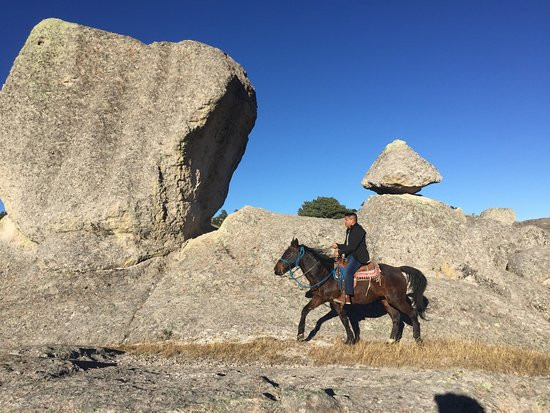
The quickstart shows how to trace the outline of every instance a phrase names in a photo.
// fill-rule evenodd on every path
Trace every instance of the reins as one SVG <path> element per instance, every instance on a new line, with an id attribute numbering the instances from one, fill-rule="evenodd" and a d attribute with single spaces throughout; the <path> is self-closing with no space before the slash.
<path id="1" fill-rule="evenodd" d="M 293 266 L 291 262 L 281 258 L 278 260 L 288 265 L 289 269 L 288 271 L 291 279 L 295 281 L 301 289 L 311 289 L 319 286 L 323 284 L 327 281 L 332 277 L 336 280 L 340 279 L 336 276 L 336 272 L 341 266 L 336 267 L 322 280 L 312 285 L 307 286 L 302 284 L 294 275 L 292 269 L 299 266 L 300 261 L 304 256 L 306 252 L 304 246 L 300 246 L 300 251 Z M 309 272 L 321 262 L 317 260 L 315 265 L 314 265 L 301 275 L 303 276 Z"/>

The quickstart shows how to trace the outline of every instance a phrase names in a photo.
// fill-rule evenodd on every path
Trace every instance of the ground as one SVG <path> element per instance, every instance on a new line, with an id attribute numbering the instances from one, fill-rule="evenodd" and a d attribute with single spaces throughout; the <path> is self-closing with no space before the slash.
<path id="1" fill-rule="evenodd" d="M 0 411 L 33 412 L 152 412 L 246 412 L 252 411 L 269 412 L 325 412 L 542 412 L 550 410 L 550 377 L 524 376 L 457 369 L 433 370 L 404 367 L 388 368 L 298 365 L 234 364 L 200 361 L 192 362 L 156 355 L 138 355 L 105 349 L 64 346 L 51 347 L 41 346 L 0 351 Z"/>

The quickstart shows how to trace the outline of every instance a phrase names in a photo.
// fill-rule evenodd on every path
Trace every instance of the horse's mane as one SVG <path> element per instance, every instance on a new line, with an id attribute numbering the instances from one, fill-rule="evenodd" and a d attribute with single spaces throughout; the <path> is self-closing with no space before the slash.
<path id="1" fill-rule="evenodd" d="M 334 263 L 334 258 L 329 256 L 323 252 L 320 248 L 314 248 L 303 245 L 306 250 L 310 252 L 315 256 L 327 267 L 333 267 Z"/>

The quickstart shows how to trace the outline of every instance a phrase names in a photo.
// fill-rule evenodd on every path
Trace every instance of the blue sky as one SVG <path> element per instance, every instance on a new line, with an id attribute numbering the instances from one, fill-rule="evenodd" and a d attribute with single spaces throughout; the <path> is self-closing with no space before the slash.
<path id="1" fill-rule="evenodd" d="M 49 1 L 3 2 L 0 32 L 0 84 L 4 81 L 17 54 L 33 26 L 44 18 L 54 17 L 134 37 L 144 42 L 197 40 L 222 49 L 245 67 L 258 95 L 258 118 L 245 154 L 234 175 L 224 207 L 229 213 L 247 204 L 282 213 L 295 213 L 304 201 L 331 195 L 350 208 L 358 208 L 371 193 L 360 186 L 361 179 L 385 146 L 396 138 L 402 139 L 440 171 L 444 181 L 421 190 L 421 194 L 477 214 L 489 207 L 513 207 L 519 220 L 550 216 L 550 1 L 441 0 L 437 1 L 161 1 Z"/>

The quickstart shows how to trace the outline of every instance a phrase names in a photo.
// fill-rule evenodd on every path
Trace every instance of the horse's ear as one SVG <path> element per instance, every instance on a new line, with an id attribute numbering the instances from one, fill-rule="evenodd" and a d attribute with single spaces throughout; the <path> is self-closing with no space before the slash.
<path id="1" fill-rule="evenodd" d="M 295 246 L 298 247 L 299 245 L 298 239 L 297 238 L 293 238 L 292 243 L 291 241 L 291 246 Z"/>

